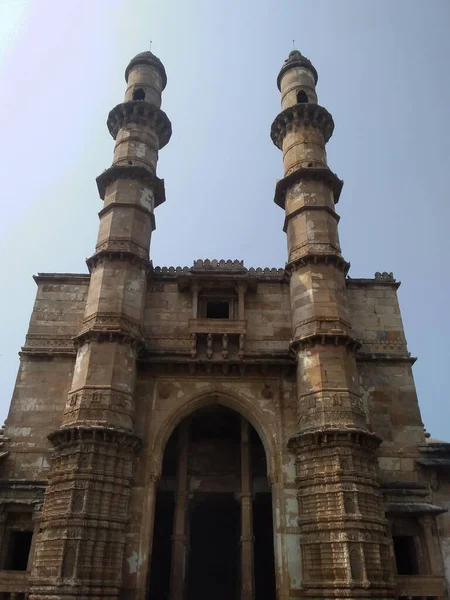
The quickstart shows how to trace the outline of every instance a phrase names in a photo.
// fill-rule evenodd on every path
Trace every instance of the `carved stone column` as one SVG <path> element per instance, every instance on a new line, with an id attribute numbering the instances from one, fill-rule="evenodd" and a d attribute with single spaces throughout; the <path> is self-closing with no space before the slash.
<path id="1" fill-rule="evenodd" d="M 241 424 L 241 492 L 240 496 L 241 508 L 241 600 L 252 600 L 254 597 L 254 572 L 253 549 L 254 540 L 253 533 L 253 523 L 251 477 L 250 452 L 249 427 L 249 422 L 242 417 Z"/>
<path id="2" fill-rule="evenodd" d="M 240 320 L 244 320 L 245 316 L 245 295 L 246 289 L 247 287 L 245 283 L 240 283 L 237 285 L 238 299 L 238 319 Z"/>
<path id="3" fill-rule="evenodd" d="M 33 530 L 33 534 L 29 554 L 27 566 L 27 571 L 31 570 L 33 564 L 35 551 L 36 542 L 40 527 L 41 517 L 42 504 L 41 503 L 34 505 L 33 516 L 33 521 L 34 525 Z"/>
<path id="4" fill-rule="evenodd" d="M 198 300 L 200 288 L 198 284 L 199 283 L 193 283 L 192 288 L 192 317 L 193 319 L 197 319 L 199 315 L 198 314 Z"/>
<path id="5" fill-rule="evenodd" d="M 177 474 L 177 486 L 172 545 L 172 554 L 171 581 L 170 596 L 171 600 L 182 600 L 184 592 L 186 569 L 186 549 L 187 545 L 186 524 L 186 516 L 189 490 L 188 489 L 188 455 L 189 433 L 189 422 L 184 421 L 180 426 L 179 439 L 178 467 Z"/>

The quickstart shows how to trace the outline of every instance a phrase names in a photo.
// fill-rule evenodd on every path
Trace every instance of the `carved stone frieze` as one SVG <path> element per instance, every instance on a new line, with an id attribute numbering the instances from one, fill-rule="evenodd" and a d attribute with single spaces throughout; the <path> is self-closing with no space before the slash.
<path id="1" fill-rule="evenodd" d="M 133 242 L 128 239 L 112 238 L 110 237 L 109 239 L 96 245 L 96 252 L 108 251 L 109 252 L 124 252 L 129 254 L 133 254 L 143 259 L 148 260 L 149 258 L 149 253 L 148 248 L 143 247 L 134 242 Z"/>
<path id="2" fill-rule="evenodd" d="M 24 345 L 21 350 L 24 354 L 49 354 L 76 355 L 76 350 L 72 336 L 68 335 L 62 335 L 28 334 Z"/>

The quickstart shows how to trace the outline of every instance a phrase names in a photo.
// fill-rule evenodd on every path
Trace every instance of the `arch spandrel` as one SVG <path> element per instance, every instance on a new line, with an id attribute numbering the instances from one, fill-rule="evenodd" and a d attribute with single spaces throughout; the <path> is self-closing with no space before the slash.
<path id="1" fill-rule="evenodd" d="M 181 404 L 170 411 L 163 422 L 153 434 L 153 443 L 151 447 L 152 459 L 151 471 L 158 479 L 160 476 L 163 456 L 166 445 L 173 431 L 187 416 L 204 407 L 216 404 L 222 405 L 235 411 L 245 417 L 258 433 L 265 451 L 267 464 L 267 476 L 270 483 L 275 482 L 277 473 L 276 464 L 276 429 L 269 423 L 262 410 L 257 406 L 255 401 L 228 391 L 219 390 L 214 388 L 186 397 Z"/>

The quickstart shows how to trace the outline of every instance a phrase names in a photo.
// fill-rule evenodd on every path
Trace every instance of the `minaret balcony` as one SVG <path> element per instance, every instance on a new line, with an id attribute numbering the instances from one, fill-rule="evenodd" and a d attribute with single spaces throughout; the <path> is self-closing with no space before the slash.
<path id="1" fill-rule="evenodd" d="M 277 182 L 275 190 L 274 201 L 277 205 L 284 209 L 285 208 L 286 192 L 291 186 L 300 181 L 306 180 L 323 182 L 329 186 L 333 193 L 334 199 L 334 204 L 338 203 L 343 186 L 343 181 L 327 167 L 319 167 L 314 166 L 310 167 L 299 167 L 294 171 L 282 179 Z"/>
<path id="2" fill-rule="evenodd" d="M 118 133 L 121 128 L 130 124 L 142 125 L 153 129 L 159 137 L 159 149 L 163 148 L 169 141 L 171 137 L 172 131 L 171 123 L 165 112 L 156 106 L 142 100 L 135 100 L 122 103 L 118 105 L 110 111 L 107 121 L 108 129 L 113 139 L 116 139 Z"/>
<path id="3" fill-rule="evenodd" d="M 304 127 L 311 127 L 318 128 L 321 132 L 324 138 L 324 142 L 327 143 L 333 134 L 334 128 L 334 122 L 330 113 L 324 108 L 317 104 L 299 103 L 282 111 L 274 120 L 271 127 L 271 138 L 274 144 L 280 149 L 282 149 L 283 140 L 287 132 L 291 130 L 294 124 Z"/>

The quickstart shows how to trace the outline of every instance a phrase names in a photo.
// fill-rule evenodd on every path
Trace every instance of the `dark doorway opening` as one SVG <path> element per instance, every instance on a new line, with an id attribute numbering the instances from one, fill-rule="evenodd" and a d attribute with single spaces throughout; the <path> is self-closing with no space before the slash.
<path id="1" fill-rule="evenodd" d="M 145 100 L 145 93 L 144 89 L 140 88 L 137 88 L 133 91 L 132 98 L 134 101 L 141 100 L 139 101 Z"/>
<path id="2" fill-rule="evenodd" d="M 219 301 L 208 301 L 206 305 L 206 318 L 215 319 L 229 319 L 229 302 Z"/>
<path id="3" fill-rule="evenodd" d="M 255 495 L 253 507 L 254 554 L 255 592 L 255 596 L 257 600 L 274 600 L 276 593 L 273 535 L 272 510 L 272 497 L 270 493 L 259 493 Z"/>
<path id="4" fill-rule="evenodd" d="M 188 570 L 187 600 L 239 600 L 239 583 L 240 561 L 239 543 L 240 527 L 240 507 L 232 494 L 211 493 L 207 495 L 194 506 L 191 514 L 190 525 L 190 552 Z"/>
<path id="5" fill-rule="evenodd" d="M 308 103 L 308 97 L 305 91 L 303 90 L 301 90 L 297 92 L 297 103 Z"/>
<path id="6" fill-rule="evenodd" d="M 417 555 L 413 536 L 393 536 L 393 540 L 394 550 L 398 575 L 415 575 L 419 574 Z"/>
<path id="7" fill-rule="evenodd" d="M 170 584 L 172 537 L 174 514 L 174 492 L 158 491 L 156 499 L 153 541 L 151 563 L 151 571 L 152 575 L 150 579 L 149 594 L 148 598 L 154 598 L 158 600 L 168 600 L 169 596 Z"/>
<path id="8" fill-rule="evenodd" d="M 11 531 L 10 534 L 5 561 L 5 570 L 26 571 L 27 567 L 33 533 L 32 531 Z"/>

